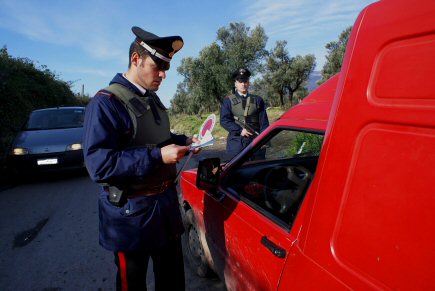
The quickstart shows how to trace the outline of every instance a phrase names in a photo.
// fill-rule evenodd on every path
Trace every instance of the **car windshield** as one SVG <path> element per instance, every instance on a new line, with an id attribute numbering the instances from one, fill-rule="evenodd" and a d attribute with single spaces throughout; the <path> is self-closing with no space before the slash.
<path id="1" fill-rule="evenodd" d="M 25 130 L 46 130 L 53 129 L 70 128 L 74 128 L 83 127 L 84 113 L 84 109 L 52 109 L 54 110 L 33 111 L 24 127 Z"/>
<path id="2" fill-rule="evenodd" d="M 322 147 L 324 134 L 302 132 L 298 131 L 282 130 L 272 138 L 269 142 L 266 147 L 266 156 L 269 160 L 274 159 L 280 159 L 302 157 L 319 156 Z"/>

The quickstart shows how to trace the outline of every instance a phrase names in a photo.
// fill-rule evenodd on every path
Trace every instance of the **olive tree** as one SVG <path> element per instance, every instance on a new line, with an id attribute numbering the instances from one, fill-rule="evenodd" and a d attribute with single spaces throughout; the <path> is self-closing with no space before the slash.
<path id="1" fill-rule="evenodd" d="M 294 57 L 290 56 L 286 48 L 287 42 L 285 41 L 277 41 L 274 49 L 270 53 L 267 60 L 264 78 L 268 80 L 273 90 L 279 97 L 279 102 L 281 106 L 284 106 L 286 95 L 291 107 L 294 103 L 294 94 L 299 90 L 303 89 L 310 75 L 314 69 L 316 64 L 314 55 L 310 54 L 303 56 L 298 55 Z"/>
<path id="2" fill-rule="evenodd" d="M 171 106 L 178 104 L 182 101 L 188 106 L 177 106 L 171 110 L 175 113 L 200 113 L 204 111 L 212 111 L 219 107 L 226 95 L 230 94 L 233 86 L 233 81 L 230 74 L 238 67 L 248 67 L 254 74 L 261 65 L 261 61 L 267 53 L 265 46 L 267 41 L 267 37 L 262 27 L 260 26 L 255 27 L 252 31 L 242 23 L 231 23 L 228 28 L 224 27 L 220 28 L 217 33 L 217 40 L 202 50 L 197 58 L 186 58 L 182 60 L 181 65 L 176 71 L 184 77 L 182 91 L 178 89 Z"/>
<path id="3" fill-rule="evenodd" d="M 322 79 L 318 81 L 318 85 L 324 82 L 337 73 L 340 72 L 344 57 L 344 56 L 349 39 L 352 28 L 351 26 L 342 31 L 337 41 L 332 41 L 326 44 L 325 47 L 327 50 L 326 61 L 323 67 L 322 72 Z"/>

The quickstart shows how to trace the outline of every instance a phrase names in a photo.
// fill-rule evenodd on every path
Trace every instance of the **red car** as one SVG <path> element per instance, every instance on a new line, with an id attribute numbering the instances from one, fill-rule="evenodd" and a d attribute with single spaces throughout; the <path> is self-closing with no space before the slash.
<path id="1" fill-rule="evenodd" d="M 298 105 L 292 108 L 258 137 L 247 148 L 225 165 L 217 158 L 205 159 L 200 162 L 197 169 L 182 172 L 181 187 L 190 254 L 189 258 L 195 265 L 198 274 L 203 276 L 214 270 L 230 290 L 330 290 L 353 289 L 361 290 L 380 289 L 435 290 L 434 264 L 435 258 L 435 169 L 435 1 L 423 0 L 418 3 L 402 0 L 383 0 L 370 5 L 362 11 L 353 27 L 341 72 L 326 82 Z M 257 151 L 261 151 L 265 159 L 252 161 L 248 159 Z"/>

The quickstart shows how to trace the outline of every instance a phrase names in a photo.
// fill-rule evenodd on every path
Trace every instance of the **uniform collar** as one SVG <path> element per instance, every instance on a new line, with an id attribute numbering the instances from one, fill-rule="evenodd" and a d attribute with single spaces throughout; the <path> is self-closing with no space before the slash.
<path id="1" fill-rule="evenodd" d="M 133 85 L 139 90 L 142 95 L 146 95 L 144 94 L 148 91 L 147 90 L 138 84 L 132 81 L 127 78 L 126 73 L 124 73 L 123 72 L 122 77 L 125 79 Z"/>
<path id="2" fill-rule="evenodd" d="M 246 98 L 247 97 L 249 93 L 246 93 L 245 95 L 241 93 L 238 91 L 237 90 L 237 95 L 243 98 Z"/>

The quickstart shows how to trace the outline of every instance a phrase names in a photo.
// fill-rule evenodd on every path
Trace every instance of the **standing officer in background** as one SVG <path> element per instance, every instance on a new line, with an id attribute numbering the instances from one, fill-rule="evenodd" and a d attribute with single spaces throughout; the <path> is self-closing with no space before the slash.
<path id="1" fill-rule="evenodd" d="M 152 257 L 156 290 L 185 290 L 185 285 L 181 235 L 184 231 L 174 180 L 176 176 L 176 163 L 188 152 L 190 143 L 197 141 L 187 136 L 171 134 L 167 110 L 155 93 L 165 77 L 173 55 L 183 47 L 183 41 L 180 36 L 160 37 L 134 26 L 132 30 L 136 37 L 129 49 L 129 66 L 126 73 L 115 75 L 108 87 L 98 92 L 87 106 L 84 125 L 84 153 L 86 165 L 91 178 L 104 186 L 99 198 L 99 241 L 102 246 L 115 254 L 115 263 L 118 269 L 116 281 L 117 290 L 146 290 L 146 277 L 149 258 Z"/>
<path id="2" fill-rule="evenodd" d="M 259 96 L 253 95 L 248 92 L 249 84 L 249 78 L 251 74 L 249 70 L 245 68 L 240 68 L 234 72 L 232 76 L 235 81 L 235 94 L 230 96 L 225 97 L 221 108 L 220 119 L 220 125 L 229 132 L 227 139 L 227 145 L 226 149 L 230 159 L 243 150 L 255 138 L 255 134 L 264 131 L 269 125 L 269 123 L 263 99 Z M 247 124 L 247 126 L 243 126 L 243 124 Z"/>

